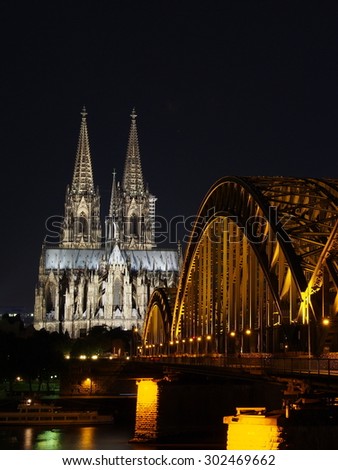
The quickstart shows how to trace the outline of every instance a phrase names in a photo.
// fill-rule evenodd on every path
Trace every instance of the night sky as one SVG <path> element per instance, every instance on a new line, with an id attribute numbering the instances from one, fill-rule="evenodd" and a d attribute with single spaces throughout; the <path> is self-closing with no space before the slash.
<path id="1" fill-rule="evenodd" d="M 116 168 L 118 180 L 122 179 L 132 108 L 136 108 L 143 174 L 151 192 L 158 197 L 157 214 L 168 219 L 177 216 L 188 217 L 195 214 L 204 195 L 218 178 L 228 175 L 338 176 L 338 1 L 286 0 L 190 0 L 4 1 L 0 1 L 0 26 L 1 68 L 0 81 L 1 235 L 0 306 L 23 306 L 32 311 L 42 242 L 46 234 L 45 220 L 54 215 L 63 215 L 66 185 L 71 183 L 83 104 L 86 109 L 95 184 L 99 186 L 102 198 L 101 216 L 106 215 L 113 169 Z"/>

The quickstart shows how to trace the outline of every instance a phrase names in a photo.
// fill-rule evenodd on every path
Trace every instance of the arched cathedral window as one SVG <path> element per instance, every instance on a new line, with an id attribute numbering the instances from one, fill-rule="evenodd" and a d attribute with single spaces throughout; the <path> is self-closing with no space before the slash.
<path id="1" fill-rule="evenodd" d="M 113 288 L 113 306 L 115 307 L 119 306 L 119 307 L 123 305 L 122 286 L 122 281 L 118 278 L 117 277 L 114 281 Z"/>
<path id="2" fill-rule="evenodd" d="M 130 218 L 130 235 L 134 235 L 137 236 L 138 234 L 138 219 L 136 215 L 134 214 L 132 214 Z"/>
<path id="3" fill-rule="evenodd" d="M 88 237 L 88 222 L 84 212 L 81 212 L 79 219 L 79 235 L 82 236 L 85 241 L 87 241 Z"/>

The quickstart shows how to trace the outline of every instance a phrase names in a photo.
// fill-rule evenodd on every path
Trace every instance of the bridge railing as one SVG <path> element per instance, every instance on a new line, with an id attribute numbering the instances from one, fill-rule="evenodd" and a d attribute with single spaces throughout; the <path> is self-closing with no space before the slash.
<path id="1" fill-rule="evenodd" d="M 229 355 L 225 356 L 221 355 L 207 356 L 208 355 L 194 356 L 185 355 L 167 356 L 141 356 L 136 359 L 149 362 L 155 361 L 170 364 L 185 364 L 201 366 L 241 369 L 253 372 L 258 372 L 271 374 L 276 373 L 280 374 L 305 375 L 313 375 L 334 376 L 338 377 L 338 359 L 327 358 L 289 357 L 274 357 L 270 355 L 256 355 L 252 356 L 248 355 Z"/>

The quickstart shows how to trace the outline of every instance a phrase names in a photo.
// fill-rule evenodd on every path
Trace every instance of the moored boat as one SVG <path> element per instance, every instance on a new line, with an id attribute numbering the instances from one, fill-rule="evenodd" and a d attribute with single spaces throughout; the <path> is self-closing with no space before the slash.
<path id="1" fill-rule="evenodd" d="M 43 403 L 34 401 L 31 399 L 27 399 L 19 404 L 16 411 L 0 411 L 0 425 L 57 425 L 85 425 L 108 424 L 113 422 L 113 417 L 110 415 L 102 415 L 95 411 L 66 411 L 62 409 L 62 407 L 51 404 Z"/>

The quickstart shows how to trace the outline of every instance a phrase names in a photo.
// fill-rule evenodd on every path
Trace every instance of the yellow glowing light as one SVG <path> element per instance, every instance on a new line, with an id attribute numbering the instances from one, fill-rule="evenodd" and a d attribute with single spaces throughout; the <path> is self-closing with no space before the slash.
<path id="1" fill-rule="evenodd" d="M 189 342 L 193 342 L 193 338 L 189 338 Z"/>
<path id="2" fill-rule="evenodd" d="M 256 425 L 251 423 L 249 424 L 239 423 L 229 424 L 227 442 L 227 450 L 264 450 L 266 449 L 277 450 L 281 441 L 281 433 L 280 429 L 276 424 L 272 424 L 267 420 L 266 424 L 261 423 Z"/>
<path id="3" fill-rule="evenodd" d="M 136 410 L 135 433 L 135 438 L 141 437 L 156 438 L 158 429 L 157 430 L 158 398 L 159 391 L 157 382 L 150 379 L 146 380 L 141 380 L 137 382 L 137 397 Z"/>
<path id="4" fill-rule="evenodd" d="M 251 335 L 251 330 L 250 329 L 246 329 L 245 334 L 247 335 Z"/>
<path id="5" fill-rule="evenodd" d="M 97 360 L 98 359 L 98 355 L 92 355 L 91 358 L 93 360 Z"/>
<path id="6" fill-rule="evenodd" d="M 90 426 L 84 426 L 79 428 L 80 433 L 79 437 L 80 439 L 80 448 L 83 449 L 90 449 L 93 444 L 95 431 L 95 428 Z"/>
<path id="7" fill-rule="evenodd" d="M 197 341 L 201 341 L 202 339 L 203 338 L 199 337 L 198 336 Z"/>
<path id="8" fill-rule="evenodd" d="M 211 341 L 211 335 L 207 335 L 206 339 L 209 341 L 210 339 Z"/>
<path id="9" fill-rule="evenodd" d="M 84 360 L 88 357 L 85 355 L 80 355 L 79 358 L 80 360 Z"/>
<path id="10" fill-rule="evenodd" d="M 172 341 L 170 341 L 170 345 L 173 345 L 175 343 Z"/>
<path id="11" fill-rule="evenodd" d="M 235 331 L 231 331 L 230 334 L 231 337 L 237 336 L 236 335 Z"/>
<path id="12" fill-rule="evenodd" d="M 330 322 L 331 321 L 327 318 L 323 318 L 322 323 L 324 326 L 328 326 Z"/>
<path id="13" fill-rule="evenodd" d="M 71 355 L 67 354 L 63 357 L 67 360 L 71 359 L 70 358 L 70 356 Z"/>

